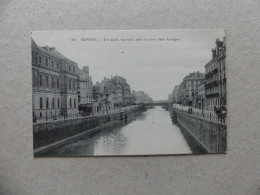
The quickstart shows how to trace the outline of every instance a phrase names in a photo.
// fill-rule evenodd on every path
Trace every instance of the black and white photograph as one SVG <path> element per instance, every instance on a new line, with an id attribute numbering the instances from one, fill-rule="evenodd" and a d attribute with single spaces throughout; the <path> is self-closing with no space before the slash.
<path id="1" fill-rule="evenodd" d="M 35 31 L 31 32 L 32 82 L 33 153 L 35 157 L 71 157 L 94 156 L 182 155 L 191 154 L 221 154 L 226 153 L 227 143 L 227 119 L 226 54 L 226 40 L 225 31 L 221 29 L 205 30 L 168 30 L 93 30 Z"/>

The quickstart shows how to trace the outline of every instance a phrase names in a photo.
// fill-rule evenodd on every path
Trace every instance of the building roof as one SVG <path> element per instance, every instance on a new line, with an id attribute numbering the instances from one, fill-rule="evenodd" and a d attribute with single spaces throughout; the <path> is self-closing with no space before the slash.
<path id="1" fill-rule="evenodd" d="M 41 47 L 37 45 L 35 41 L 31 38 L 31 43 L 32 49 L 33 49 L 46 55 L 50 56 L 59 60 L 64 59 L 62 60 L 67 60 L 75 64 L 76 65 L 78 64 L 72 60 L 69 59 L 55 49 L 55 47 L 50 47 L 46 45 L 45 47 Z"/>

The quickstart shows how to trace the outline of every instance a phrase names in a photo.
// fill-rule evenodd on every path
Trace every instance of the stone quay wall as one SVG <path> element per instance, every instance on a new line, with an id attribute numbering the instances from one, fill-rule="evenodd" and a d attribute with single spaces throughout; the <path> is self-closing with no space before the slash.
<path id="1" fill-rule="evenodd" d="M 185 129 L 196 141 L 210 153 L 224 153 L 226 152 L 227 142 L 226 137 L 227 139 L 227 129 L 226 124 L 223 124 L 218 122 L 212 121 L 194 116 L 191 115 L 171 108 L 170 110 L 172 118 L 173 121 L 177 123 L 180 127 L 181 128 Z"/>
<path id="2" fill-rule="evenodd" d="M 71 119 L 59 121 L 53 121 L 42 123 L 33 124 L 33 140 L 34 140 L 33 144 L 34 150 L 36 149 L 43 148 L 46 146 L 54 144 L 73 136 L 80 134 L 109 123 L 110 122 L 117 120 L 119 120 L 120 116 L 120 113 L 113 113 L 115 114 L 111 114 L 102 116 L 97 116 Z M 135 107 L 130 109 L 125 111 L 125 112 L 128 116 L 136 113 L 141 112 L 144 110 L 143 106 L 137 106 Z"/>

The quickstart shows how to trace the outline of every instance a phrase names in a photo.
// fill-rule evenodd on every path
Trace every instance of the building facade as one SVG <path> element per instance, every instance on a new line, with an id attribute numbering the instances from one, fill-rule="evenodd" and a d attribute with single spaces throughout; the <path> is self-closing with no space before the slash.
<path id="1" fill-rule="evenodd" d="M 205 90 L 205 81 L 201 82 L 198 86 L 198 92 L 197 90 L 198 96 L 198 108 L 203 109 L 207 110 L 205 109 L 207 109 L 206 103 Z"/>
<path id="2" fill-rule="evenodd" d="M 93 96 L 93 87 L 92 78 L 89 73 L 89 67 L 87 66 L 85 66 L 81 69 L 83 70 L 79 69 L 79 81 L 78 96 L 78 100 L 79 104 L 92 104 Z"/>
<path id="3" fill-rule="evenodd" d="M 169 103 L 174 103 L 175 104 L 179 102 L 178 89 L 179 91 L 179 85 L 176 85 L 173 90 L 171 94 L 169 95 L 168 99 Z"/>
<path id="4" fill-rule="evenodd" d="M 118 98 L 118 102 L 117 102 L 119 106 L 131 105 L 132 104 L 131 99 L 131 90 L 130 86 L 127 82 L 125 78 L 121 76 L 113 76 L 112 78 L 111 76 L 110 82 L 114 83 L 116 86 L 116 93 Z"/>
<path id="5" fill-rule="evenodd" d="M 150 98 L 148 94 L 144 93 L 144 91 L 132 91 L 132 95 L 133 94 L 135 98 L 133 99 L 135 99 L 135 103 L 137 104 L 142 103 L 151 103 L 153 102 L 152 98 Z"/>
<path id="6" fill-rule="evenodd" d="M 185 77 L 184 77 L 182 82 L 176 90 L 177 90 L 177 102 L 178 102 L 183 105 L 187 106 L 198 107 L 198 85 L 203 82 L 204 82 L 205 78 L 205 74 L 198 71 L 196 72 L 190 73 L 190 74 Z"/>
<path id="7" fill-rule="evenodd" d="M 94 112 L 103 112 L 107 111 L 112 110 L 115 108 L 115 102 L 119 101 L 118 100 L 118 96 L 116 96 L 116 85 L 113 83 L 112 83 L 110 79 L 104 78 L 101 82 L 97 82 L 93 87 L 93 94 L 94 100 L 93 98 L 94 106 Z"/>
<path id="8" fill-rule="evenodd" d="M 67 58 L 60 53 L 53 47 L 46 46 L 44 47 L 39 47 L 33 39 L 31 43 L 32 47 L 32 83 L 33 93 L 32 97 L 33 103 L 33 113 L 34 117 L 39 118 L 52 118 L 59 115 L 78 114 L 78 64 L 75 62 Z"/>
<path id="9" fill-rule="evenodd" d="M 225 36 L 221 42 L 218 38 L 216 41 L 216 46 L 212 51 L 212 59 L 205 65 L 205 69 L 206 75 L 205 74 L 206 81 L 205 86 L 206 100 L 206 104 L 209 110 L 214 110 L 214 107 L 218 107 L 222 105 L 226 105 L 226 70 L 225 64 L 226 52 L 226 45 Z"/>

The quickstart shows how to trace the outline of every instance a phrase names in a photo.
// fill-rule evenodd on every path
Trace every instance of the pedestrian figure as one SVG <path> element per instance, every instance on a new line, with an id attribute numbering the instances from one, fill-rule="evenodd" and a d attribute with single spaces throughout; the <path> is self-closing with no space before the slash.
<path id="1" fill-rule="evenodd" d="M 221 123 L 223 119 L 224 124 L 225 123 L 226 113 L 226 107 L 223 105 L 222 104 L 220 108 L 221 110 L 221 116 L 222 114 L 221 120 L 222 118 Z"/>

